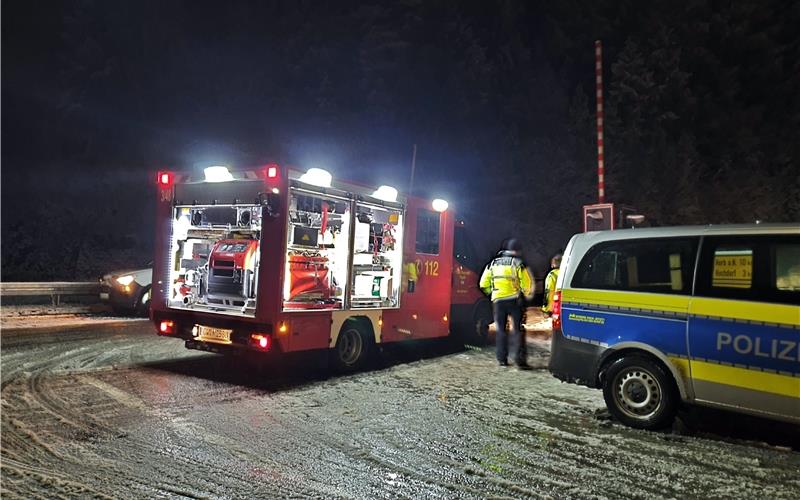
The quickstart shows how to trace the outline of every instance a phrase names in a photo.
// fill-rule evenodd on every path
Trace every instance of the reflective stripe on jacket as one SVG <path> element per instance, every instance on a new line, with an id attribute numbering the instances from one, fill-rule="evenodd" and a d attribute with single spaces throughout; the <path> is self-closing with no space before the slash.
<path id="1" fill-rule="evenodd" d="M 492 301 L 514 298 L 522 294 L 529 299 L 533 291 L 533 282 L 530 272 L 521 259 L 508 252 L 504 252 L 496 258 L 483 270 L 480 281 L 480 288 L 487 294 L 491 294 Z"/>

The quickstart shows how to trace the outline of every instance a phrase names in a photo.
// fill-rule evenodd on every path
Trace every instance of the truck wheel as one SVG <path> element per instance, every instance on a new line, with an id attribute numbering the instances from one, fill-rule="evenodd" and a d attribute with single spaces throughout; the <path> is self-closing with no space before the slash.
<path id="1" fill-rule="evenodd" d="M 332 352 L 332 358 L 333 364 L 337 371 L 344 372 L 353 372 L 363 367 L 367 362 L 370 356 L 372 348 L 372 341 L 365 329 L 359 322 L 350 320 L 345 322 L 340 332 L 335 346 Z"/>
<path id="2" fill-rule="evenodd" d="M 146 316 L 149 314 L 149 310 L 151 297 L 151 286 L 147 286 L 141 293 L 136 306 L 135 311 L 138 316 Z"/>
<path id="3" fill-rule="evenodd" d="M 493 321 L 492 309 L 490 303 L 487 301 L 481 301 L 475 309 L 473 317 L 471 337 L 470 341 L 478 345 L 485 345 L 488 343 L 489 335 L 489 327 Z"/>
<path id="4" fill-rule="evenodd" d="M 603 393 L 606 404 L 611 414 L 622 423 L 635 428 L 653 430 L 670 426 L 674 419 L 678 403 L 678 397 L 671 376 L 657 363 L 642 355 L 630 355 L 614 361 L 607 370 L 603 382 Z"/>

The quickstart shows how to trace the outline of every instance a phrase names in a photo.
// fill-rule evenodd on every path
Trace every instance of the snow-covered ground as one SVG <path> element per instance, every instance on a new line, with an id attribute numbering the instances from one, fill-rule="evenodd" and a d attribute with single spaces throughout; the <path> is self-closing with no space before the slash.
<path id="1" fill-rule="evenodd" d="M 370 498 L 387 497 L 489 498 L 800 498 L 800 454 L 782 445 L 770 445 L 725 431 L 655 433 L 629 429 L 609 420 L 600 392 L 556 381 L 545 369 L 549 354 L 549 337 L 542 333 L 528 335 L 532 372 L 497 367 L 490 347 L 447 354 L 422 345 L 388 351 L 378 369 L 347 376 L 330 376 L 320 356 L 283 358 L 259 371 L 244 363 L 184 349 L 180 341 L 156 336 L 150 324 L 135 320 L 39 331 L 2 331 L 2 380 L 1 488 L 2 498 L 112 497 L 272 498 L 277 496 Z"/>

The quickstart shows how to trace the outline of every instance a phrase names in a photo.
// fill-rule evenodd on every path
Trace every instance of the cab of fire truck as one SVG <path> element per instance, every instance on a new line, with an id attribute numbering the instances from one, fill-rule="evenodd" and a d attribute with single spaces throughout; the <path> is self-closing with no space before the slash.
<path id="1" fill-rule="evenodd" d="M 182 339 L 187 348 L 222 353 L 281 353 L 322 349 L 331 350 L 333 364 L 346 371 L 363 366 L 378 344 L 449 336 L 454 218 L 445 201 L 401 196 L 392 186 L 368 187 L 336 180 L 322 169 L 292 170 L 272 164 L 256 169 L 235 172 L 223 166 L 206 168 L 201 176 L 162 171 L 158 176 L 156 239 L 151 317 L 159 334 Z"/>

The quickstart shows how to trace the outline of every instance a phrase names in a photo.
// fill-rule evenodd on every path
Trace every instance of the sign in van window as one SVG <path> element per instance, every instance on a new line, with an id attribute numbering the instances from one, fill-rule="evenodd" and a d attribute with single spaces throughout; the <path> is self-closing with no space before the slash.
<path id="1" fill-rule="evenodd" d="M 751 248 L 737 247 L 725 247 L 723 246 L 716 249 L 714 256 L 714 260 L 712 280 L 712 287 L 719 288 L 728 288 L 749 289 L 752 285 L 752 273 L 753 265 Z"/>

